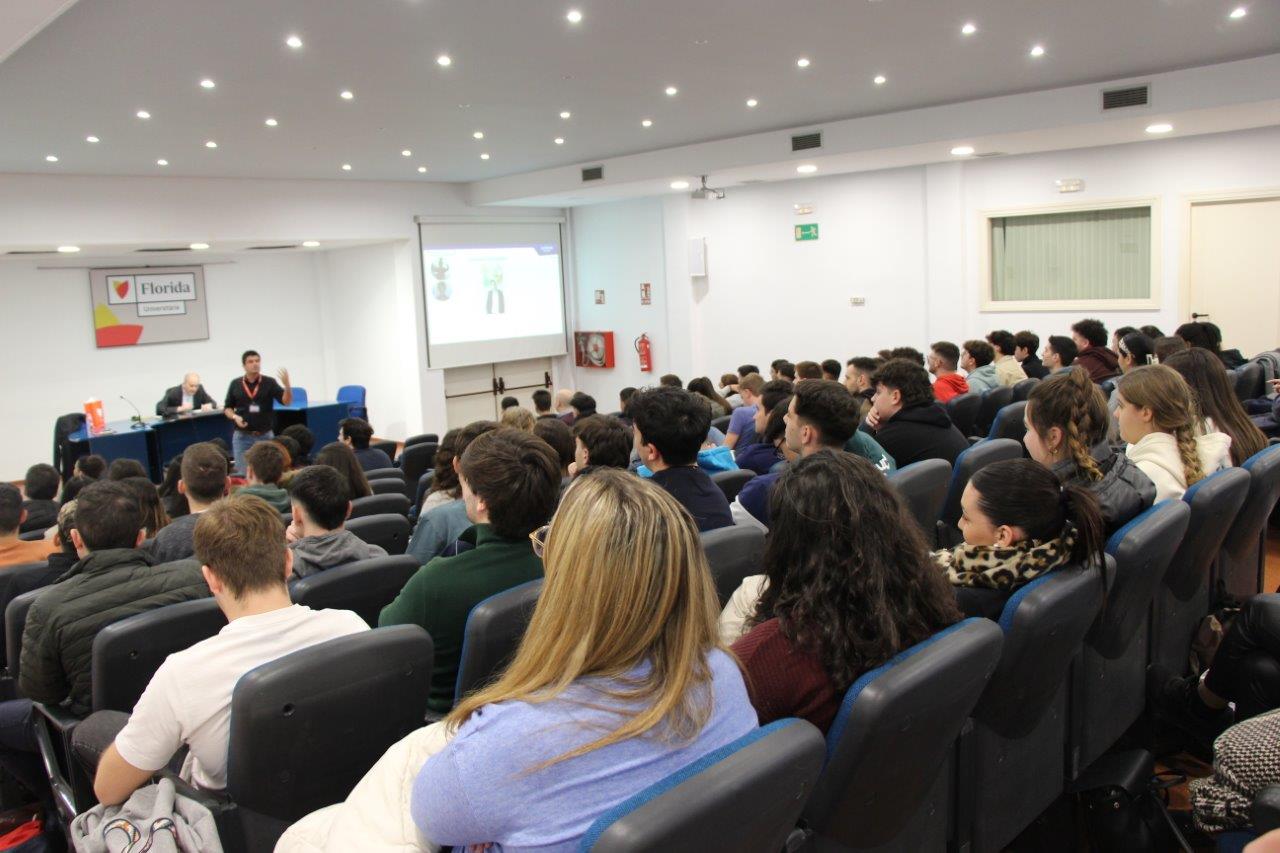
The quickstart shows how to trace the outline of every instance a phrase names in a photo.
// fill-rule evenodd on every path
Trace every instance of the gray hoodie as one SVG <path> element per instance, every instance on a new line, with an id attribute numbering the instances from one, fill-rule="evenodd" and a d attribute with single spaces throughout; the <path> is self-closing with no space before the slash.
<path id="1" fill-rule="evenodd" d="M 152 853 L 223 853 L 213 816 L 205 806 L 191 799 L 176 794 L 174 781 L 163 777 L 158 784 L 145 785 L 134 792 L 125 803 L 117 806 L 96 805 L 75 818 L 69 829 L 76 853 L 125 853 L 136 850 L 146 850 Z"/>
<path id="2" fill-rule="evenodd" d="M 289 545 L 294 555 L 293 573 L 295 577 L 304 578 L 330 568 L 369 558 L 386 556 L 387 552 L 382 547 L 366 543 L 353 533 L 343 529 L 321 535 L 305 537 Z"/>

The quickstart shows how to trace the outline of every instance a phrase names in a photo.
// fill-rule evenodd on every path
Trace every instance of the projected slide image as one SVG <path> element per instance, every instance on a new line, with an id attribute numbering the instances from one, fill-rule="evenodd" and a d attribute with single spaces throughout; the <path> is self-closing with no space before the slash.
<path id="1" fill-rule="evenodd" d="M 562 323 L 560 258 L 555 244 L 456 248 L 423 248 L 429 338 L 432 345 L 492 340 L 561 333 Z"/>

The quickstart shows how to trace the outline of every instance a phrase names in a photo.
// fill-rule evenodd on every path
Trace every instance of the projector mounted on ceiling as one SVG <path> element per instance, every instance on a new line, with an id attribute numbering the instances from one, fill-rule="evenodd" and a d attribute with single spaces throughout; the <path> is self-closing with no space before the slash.
<path id="1" fill-rule="evenodd" d="M 701 186 L 691 193 L 691 198 L 697 200 L 716 200 L 725 198 L 725 190 L 719 189 L 708 186 L 706 175 L 701 175 Z"/>

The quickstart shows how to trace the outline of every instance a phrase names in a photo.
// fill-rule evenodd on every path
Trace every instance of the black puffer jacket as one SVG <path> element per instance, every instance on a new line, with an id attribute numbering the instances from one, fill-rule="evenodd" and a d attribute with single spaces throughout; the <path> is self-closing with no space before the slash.
<path id="1" fill-rule="evenodd" d="M 19 679 L 20 693 L 35 701 L 56 705 L 69 698 L 71 712 L 85 715 L 91 708 L 91 655 L 93 642 L 99 630 L 108 624 L 161 606 L 210 596 L 198 562 L 191 560 L 153 566 L 151 554 L 141 549 L 109 549 L 91 553 L 37 598 L 29 610 L 23 635 Z"/>
<path id="2" fill-rule="evenodd" d="M 904 408 L 882 423 L 876 432 L 864 427 L 894 460 L 899 469 L 918 461 L 936 458 L 943 459 L 954 465 L 956 457 L 970 446 L 968 441 L 952 423 L 944 408 L 935 401 Z"/>
<path id="3" fill-rule="evenodd" d="M 1104 443 L 1092 448 L 1091 455 L 1104 475 L 1101 481 L 1090 480 L 1071 458 L 1057 463 L 1051 469 L 1061 482 L 1083 487 L 1091 491 L 1098 500 L 1108 536 L 1117 530 L 1153 504 L 1156 490 L 1151 480 L 1123 454 L 1115 452 Z"/>

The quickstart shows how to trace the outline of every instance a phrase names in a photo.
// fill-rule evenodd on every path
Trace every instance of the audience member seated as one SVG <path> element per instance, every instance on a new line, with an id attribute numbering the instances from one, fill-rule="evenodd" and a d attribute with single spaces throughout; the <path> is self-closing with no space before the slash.
<path id="1" fill-rule="evenodd" d="M 754 420 L 758 438 L 757 442 L 735 451 L 735 461 L 739 467 L 753 471 L 758 475 L 764 475 L 780 470 L 786 462 L 799 457 L 788 450 L 785 439 L 786 419 L 791 397 L 787 394 L 775 403 L 772 409 L 766 410 L 763 405 L 759 406 Z"/>
<path id="2" fill-rule="evenodd" d="M 83 475 L 75 474 L 64 482 L 58 500 L 59 506 L 65 506 L 68 502 L 73 501 L 80 491 L 94 479 Z"/>
<path id="3" fill-rule="evenodd" d="M 786 380 L 794 383 L 797 378 L 795 364 L 785 359 L 774 362 L 774 372 L 770 379 L 777 380 Z"/>
<path id="4" fill-rule="evenodd" d="M 733 373 L 726 373 L 721 375 L 720 379 L 718 392 L 728 403 L 731 409 L 735 409 L 743 404 L 738 389 L 740 379 L 739 374 Z"/>
<path id="5" fill-rule="evenodd" d="M 627 411 L 630 400 L 637 390 L 635 387 L 628 386 L 623 388 L 619 393 L 619 412 L 614 416 L 622 423 L 630 429 L 632 425 L 632 419 Z"/>
<path id="6" fill-rule="evenodd" d="M 1072 366 L 1079 349 L 1071 338 L 1063 336 L 1049 336 L 1043 354 L 1043 361 L 1050 373 L 1060 372 Z"/>
<path id="7" fill-rule="evenodd" d="M 1179 337 L 1173 336 L 1167 336 L 1156 339 L 1155 349 L 1156 363 L 1163 363 L 1173 354 L 1179 352 L 1184 351 L 1190 348 L 1186 341 Z"/>
<path id="8" fill-rule="evenodd" d="M 20 532 L 24 533 L 37 530 L 44 531 L 56 525 L 59 506 L 56 500 L 60 483 L 60 476 L 53 466 L 43 463 L 38 463 L 27 469 L 23 486 L 24 497 L 23 508 L 26 512 L 26 520 L 22 523 Z"/>
<path id="9" fill-rule="evenodd" d="M 181 465 L 184 454 L 180 453 L 169 461 L 165 468 L 158 490 L 162 505 L 172 521 L 189 514 L 190 506 L 184 494 L 179 491 L 178 485 L 181 480 Z"/>
<path id="10" fill-rule="evenodd" d="M 1159 328 L 1153 325 L 1145 325 L 1140 327 L 1139 326 L 1139 331 L 1156 341 L 1166 336 Z"/>
<path id="11" fill-rule="evenodd" d="M 708 377 L 697 377 L 689 382 L 688 391 L 700 397 L 706 401 L 713 419 L 729 415 L 732 410 L 731 404 L 717 392 Z"/>
<path id="12" fill-rule="evenodd" d="M 454 739 L 424 765 L 413 787 L 411 814 L 422 835 L 434 844 L 461 847 L 490 844 L 507 849 L 574 850 L 593 821 L 631 796 L 757 728 L 738 664 L 716 642 L 714 618 L 715 595 L 695 529 L 675 501 L 624 473 L 602 469 L 574 484 L 541 545 L 548 569 L 546 584 L 517 656 L 496 683 L 463 700 L 447 721 Z"/>
<path id="13" fill-rule="evenodd" d="M 290 502 L 288 492 L 279 484 L 286 466 L 284 452 L 271 441 L 262 441 L 253 445 L 245 454 L 247 485 L 236 492 L 260 497 L 279 512 L 289 512 Z"/>
<path id="14" fill-rule="evenodd" d="M 298 452 L 293 459 L 295 467 L 300 468 L 312 464 L 311 452 L 315 443 L 315 436 L 309 428 L 302 424 L 293 424 L 281 431 L 280 436 L 291 438 L 298 444 Z"/>
<path id="15" fill-rule="evenodd" d="M 981 394 L 1000 386 L 994 359 L 995 355 L 993 347 L 985 341 L 971 340 L 964 343 L 959 364 L 966 372 L 966 379 L 970 391 Z"/>
<path id="16" fill-rule="evenodd" d="M 875 390 L 871 378 L 883 364 L 883 360 L 867 357 L 853 357 L 847 363 L 844 382 L 847 389 L 859 398 L 859 412 L 860 420 L 864 420 L 870 412 L 872 407 L 871 399 Z"/>
<path id="17" fill-rule="evenodd" d="M 797 381 L 821 379 L 822 375 L 821 367 L 817 362 L 806 360 L 796 364 Z"/>
<path id="18" fill-rule="evenodd" d="M 683 383 L 679 376 L 672 374 L 663 374 L 659 379 L 659 387 L 683 388 Z"/>
<path id="19" fill-rule="evenodd" d="M 1122 373 L 1126 373 L 1135 368 L 1157 363 L 1155 347 L 1155 341 L 1142 333 L 1136 331 L 1128 334 L 1121 338 L 1117 344 L 1118 364 Z"/>
<path id="20" fill-rule="evenodd" d="M 920 351 L 912 347 L 904 346 L 891 349 L 888 356 L 889 359 L 904 359 L 909 361 L 922 367 L 926 365 L 926 358 Z"/>
<path id="21" fill-rule="evenodd" d="M 535 424 L 534 435 L 546 442 L 556 453 L 562 471 L 561 478 L 562 485 L 567 485 L 571 477 L 569 470 L 574 461 L 576 454 L 576 448 L 571 427 L 562 422 L 558 424 L 546 419 Z M 576 423 L 576 418 L 568 423 Z"/>
<path id="22" fill-rule="evenodd" d="M 555 413 L 558 418 L 565 422 L 566 425 L 571 426 L 575 416 L 570 404 L 575 391 L 571 389 L 558 389 L 555 395 Z"/>
<path id="23" fill-rule="evenodd" d="M 285 533 L 293 559 L 293 574 L 300 579 L 356 561 L 388 555 L 384 548 L 364 541 L 343 527 L 351 511 L 345 482 L 338 472 L 327 466 L 311 466 L 295 475 L 290 491 L 292 520 Z"/>
<path id="24" fill-rule="evenodd" d="M 125 458 L 119 458 L 111 461 L 107 474 L 107 479 L 114 481 L 120 481 L 132 477 L 148 478 L 148 473 L 144 466 L 137 460 Z"/>
<path id="25" fill-rule="evenodd" d="M 226 458 L 216 446 L 208 443 L 198 443 L 187 448 L 182 455 L 181 476 L 177 487 L 188 503 L 189 513 L 172 521 L 157 534 L 151 551 L 158 564 L 191 557 L 194 552 L 194 531 L 200 516 L 227 493 L 228 473 Z"/>
<path id="26" fill-rule="evenodd" d="M 1191 389 L 1177 372 L 1164 364 L 1137 368 L 1121 377 L 1117 385 L 1120 403 L 1116 413 L 1121 437 L 1127 443 L 1126 454 L 1156 485 L 1156 502 L 1168 499 L 1179 499 L 1191 485 L 1222 468 L 1231 466 L 1230 437 L 1220 432 L 1196 435 L 1201 426 L 1198 404 Z"/>
<path id="27" fill-rule="evenodd" d="M 70 532 L 75 528 L 75 516 L 76 500 L 61 504 L 56 531 L 52 540 L 53 546 L 58 549 L 46 557 L 47 565 L 55 579 L 70 570 L 80 558 Z"/>
<path id="28" fill-rule="evenodd" d="M 18 690 L 26 698 L 0 703 L 0 764 L 34 793 L 48 799 L 48 785 L 34 736 L 32 701 L 55 705 L 65 703 L 72 714 L 85 715 L 91 708 L 91 652 L 94 638 L 101 628 L 120 619 L 166 605 L 204 597 L 210 593 L 198 567 L 191 563 L 156 566 L 151 555 L 141 547 L 145 534 L 142 515 L 135 494 L 124 483 L 106 481 L 88 485 L 77 498 L 72 540 L 81 558 L 69 572 L 44 591 L 30 606 L 22 639 Z"/>
<path id="29" fill-rule="evenodd" d="M 108 467 L 105 458 L 97 454 L 91 454 L 78 458 L 73 467 L 73 474 L 84 476 L 94 480 L 101 479 L 106 476 Z"/>
<path id="30" fill-rule="evenodd" d="M 0 567 L 42 561 L 57 549 L 50 540 L 45 539 L 26 541 L 19 539 L 20 528 L 26 517 L 22 495 L 18 488 L 8 483 L 0 483 Z"/>
<path id="31" fill-rule="evenodd" d="M 592 416 L 596 413 L 597 404 L 594 398 L 582 391 L 577 391 L 570 400 L 570 406 L 574 414 L 574 424 L 579 419 Z"/>
<path id="32" fill-rule="evenodd" d="M 169 518 L 159 497 L 158 489 L 147 477 L 129 477 L 119 481 L 134 494 L 143 515 L 143 528 L 146 540 L 153 540 L 160 531 L 169 524 Z"/>
<path id="33" fill-rule="evenodd" d="M 1015 345 L 1014 356 L 1028 378 L 1044 379 L 1050 373 L 1049 369 L 1041 360 L 1038 354 L 1040 339 L 1036 334 L 1024 330 L 1015 334 L 1014 339 Z"/>
<path id="34" fill-rule="evenodd" d="M 346 477 L 349 488 L 349 496 L 351 500 L 368 496 L 373 493 L 366 476 L 351 448 L 340 442 L 332 442 L 323 447 L 315 458 L 315 464 L 330 466 Z"/>
<path id="35" fill-rule="evenodd" d="M 1028 378 L 1015 356 L 1016 348 L 1016 340 L 1014 335 L 1006 330 L 997 330 L 988 334 L 986 340 L 993 348 L 997 379 L 999 386 L 1010 387 Z"/>
<path id="36" fill-rule="evenodd" d="M 1197 431 L 1200 435 L 1221 432 L 1230 438 L 1230 456 L 1232 465 L 1238 466 L 1267 446 L 1267 439 L 1245 412 L 1229 380 L 1221 360 L 1207 349 L 1197 347 L 1171 355 L 1165 364 L 1180 374 L 1191 388 L 1198 403 L 1201 419 Z"/>
<path id="37" fill-rule="evenodd" d="M 460 482 L 457 486 L 457 497 L 420 514 L 405 552 L 415 557 L 421 565 L 425 565 L 441 554 L 472 526 Z M 483 434 L 498 429 L 499 425 L 492 421 L 476 421 L 459 430 L 451 445 L 452 453 L 447 462 L 453 473 L 453 478 L 457 478 L 461 468 L 461 459 L 471 442 Z M 539 425 L 554 423 L 564 426 L 557 418 L 538 420 Z M 438 459 L 436 476 L 440 476 L 441 469 L 446 463 Z"/>
<path id="38" fill-rule="evenodd" d="M 943 340 L 932 344 L 928 359 L 928 369 L 935 377 L 932 388 L 935 399 L 944 403 L 956 396 L 970 392 L 970 387 L 964 376 L 957 372 L 960 355 L 959 348 L 954 344 Z"/>
<path id="39" fill-rule="evenodd" d="M 339 440 L 352 449 L 362 470 L 367 471 L 393 467 L 393 461 L 383 450 L 369 447 L 373 434 L 372 426 L 364 419 L 349 417 L 340 422 Z"/>
<path id="40" fill-rule="evenodd" d="M 501 425 L 532 434 L 534 430 L 534 426 L 537 419 L 533 413 L 517 404 L 516 406 L 507 408 L 502 410 L 500 418 Z"/>
<path id="41" fill-rule="evenodd" d="M 241 494 L 220 502 L 201 515 L 195 531 L 195 552 L 205 581 L 229 623 L 216 635 L 168 657 L 159 667 L 124 725 L 99 761 L 93 787 L 98 800 L 107 806 L 121 803 L 171 761 L 181 747 L 189 747 L 180 776 L 201 790 L 216 791 L 226 788 L 231 702 L 235 685 L 245 673 L 264 663 L 324 641 L 369 629 L 357 614 L 344 610 L 315 610 L 291 603 L 287 586 L 292 560 L 282 541 L 280 516 L 260 500 Z M 335 491 L 345 492 L 345 485 L 331 468 L 310 468 L 333 478 Z"/>
<path id="42" fill-rule="evenodd" d="M 531 398 L 534 406 L 536 418 L 553 418 L 557 415 L 552 411 L 552 396 L 550 392 L 543 388 L 532 391 Z"/>
<path id="43" fill-rule="evenodd" d="M 613 417 L 601 415 L 595 415 L 576 422 L 573 429 L 575 445 L 575 458 L 572 468 L 573 477 L 579 477 L 592 468 L 598 466 L 627 469 L 629 465 L 633 442 L 630 430 Z"/>
<path id="44" fill-rule="evenodd" d="M 456 470 L 453 461 L 455 457 L 454 445 L 460 430 L 451 428 L 441 439 L 435 457 L 431 484 L 418 509 L 419 516 L 433 509 L 445 505 L 461 498 L 461 492 Z"/>
<path id="45" fill-rule="evenodd" d="M 419 624 L 430 634 L 436 646 L 428 707 L 437 712 L 446 712 L 452 707 L 466 621 L 472 608 L 487 597 L 542 576 L 542 563 L 532 549 L 529 536 L 546 523 L 555 509 L 559 492 L 559 465 L 553 450 L 541 439 L 512 429 L 497 429 L 484 433 L 469 443 L 461 457 L 460 478 L 467 516 L 474 524 L 462 536 L 473 547 L 452 557 L 437 557 L 417 572 L 407 583 L 395 600 L 381 611 L 378 625 Z M 621 536 L 635 536 L 635 529 L 623 529 Z"/>
<path id="46" fill-rule="evenodd" d="M 865 427 L 900 468 L 925 459 L 940 458 L 954 464 L 956 458 L 970 443 L 951 422 L 946 412 L 935 399 L 925 369 L 899 358 L 886 363 L 872 376 L 875 387 L 872 412 L 866 418 Z M 973 342 L 989 348 L 986 342 Z"/>
<path id="47" fill-rule="evenodd" d="M 1098 501 L 1107 533 L 1112 533 L 1153 504 L 1156 493 L 1155 485 L 1128 457 L 1113 450 L 1106 440 L 1110 418 L 1102 392 L 1082 369 L 1071 369 L 1053 375 L 1037 384 L 1029 396 L 1024 416 L 1027 431 L 1024 442 L 1030 457 L 1053 472 L 1062 483 L 1089 489 Z"/>
<path id="48" fill-rule="evenodd" d="M 514 407 L 519 406 L 519 402 L 517 398 L 513 396 L 504 396 L 500 403 L 500 411 L 504 412 L 508 409 Z"/>
<path id="49" fill-rule="evenodd" d="M 746 631 L 731 647 L 743 666 L 751 699 L 762 725 L 787 717 L 802 717 L 826 733 L 847 690 L 858 677 L 961 618 L 949 588 L 931 564 L 926 543 L 906 507 L 880 472 L 863 460 L 828 448 L 797 461 L 782 474 L 771 500 L 773 524 L 764 555 L 765 574 L 748 578 L 735 594 L 720 622 L 722 640 Z"/>
<path id="50" fill-rule="evenodd" d="M 740 448 L 745 448 L 754 443 L 757 435 L 756 416 L 761 404 L 761 395 L 765 386 L 764 378 L 754 372 L 742 377 L 737 386 L 742 405 L 733 410 L 726 432 L 724 446 L 736 451 Z"/>
<path id="51" fill-rule="evenodd" d="M 1074 363 L 1086 369 L 1094 382 L 1101 382 L 1119 375 L 1118 356 L 1106 347 L 1108 339 L 1106 328 L 1101 322 L 1095 319 L 1084 319 L 1072 325 L 1072 338 L 1078 349 Z"/>
<path id="52" fill-rule="evenodd" d="M 298 463 L 298 459 L 301 454 L 301 450 L 296 440 L 289 436 L 279 435 L 272 440 L 285 452 L 288 466 L 282 479 L 282 483 L 286 488 L 293 472 L 302 467 Z"/>
<path id="53" fill-rule="evenodd" d="M 1125 336 L 1138 332 L 1139 330 L 1131 326 L 1121 326 L 1112 331 L 1111 335 L 1110 346 L 1111 350 L 1119 356 L 1120 343 Z"/>
<path id="54" fill-rule="evenodd" d="M 641 462 L 653 472 L 652 480 L 668 492 L 691 513 L 700 532 L 733 525 L 728 503 L 722 491 L 697 464 L 697 458 L 710 426 L 710 410 L 700 399 L 679 388 L 660 387 L 638 391 L 630 401 L 629 410 L 634 422 L 634 443 Z"/>
<path id="55" fill-rule="evenodd" d="M 1096 497 L 1086 487 L 1061 483 L 1051 471 L 1031 460 L 1019 459 L 994 462 L 976 471 L 962 494 L 959 526 L 965 541 L 951 551 L 937 551 L 934 558 L 956 590 L 957 602 L 966 615 L 998 618 L 1009 596 L 1020 587 L 1051 570 L 1073 563 L 1102 566 L 1105 538 L 1103 522 Z"/>
<path id="56" fill-rule="evenodd" d="M 1210 322 L 1196 322 L 1185 323 L 1176 329 L 1174 335 L 1183 340 L 1192 348 L 1205 349 L 1218 357 L 1226 369 L 1236 369 L 1248 361 L 1237 348 L 1225 352 L 1221 349 L 1222 333 L 1218 326 Z"/>
<path id="57" fill-rule="evenodd" d="M 822 378 L 831 381 L 841 381 L 842 369 L 840 363 L 837 359 L 826 359 L 821 362 Z"/>

